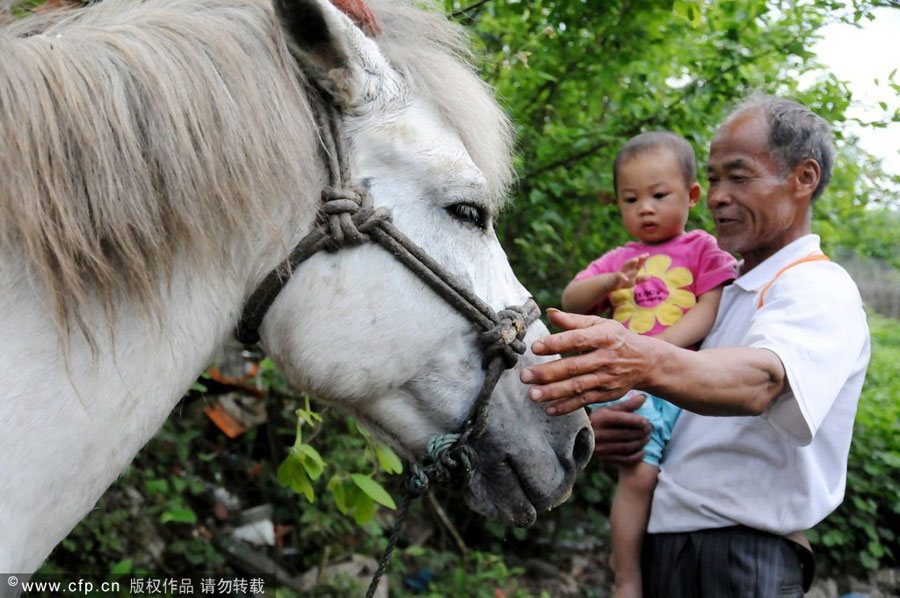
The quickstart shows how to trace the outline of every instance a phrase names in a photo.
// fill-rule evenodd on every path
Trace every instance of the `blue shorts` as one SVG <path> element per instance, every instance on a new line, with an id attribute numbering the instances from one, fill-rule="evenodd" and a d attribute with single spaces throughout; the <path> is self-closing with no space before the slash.
<path id="1" fill-rule="evenodd" d="M 645 453 L 643 461 L 658 468 L 663 457 L 664 449 L 671 436 L 672 431 L 682 409 L 663 399 L 642 391 L 632 391 L 620 399 L 600 404 L 594 404 L 590 406 L 591 409 L 604 407 L 625 401 L 632 396 L 632 392 L 646 395 L 647 399 L 641 407 L 633 412 L 646 418 L 651 426 L 651 436 L 644 448 Z"/>

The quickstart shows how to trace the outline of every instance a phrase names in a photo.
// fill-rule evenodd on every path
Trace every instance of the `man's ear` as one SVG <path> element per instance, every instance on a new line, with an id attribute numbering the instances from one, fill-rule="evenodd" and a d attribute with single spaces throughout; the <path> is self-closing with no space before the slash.
<path id="1" fill-rule="evenodd" d="M 810 199 L 818 186 L 821 179 L 821 168 L 816 160 L 809 158 L 797 164 L 792 170 L 790 175 L 795 189 L 798 195 Z"/>
<path id="2" fill-rule="evenodd" d="M 342 12 L 327 0 L 274 0 L 275 11 L 284 26 L 291 51 L 295 55 L 302 70 L 323 89 L 331 95 L 336 103 L 345 107 L 356 106 L 372 93 L 371 82 L 366 81 L 366 74 L 378 76 L 389 67 L 374 42 Z M 377 24 L 371 16 L 371 22 L 366 26 L 367 30 L 377 31 Z"/>
<path id="3" fill-rule="evenodd" d="M 692 207 L 696 205 L 700 199 L 702 191 L 698 183 L 694 182 L 689 188 L 689 206 Z"/>

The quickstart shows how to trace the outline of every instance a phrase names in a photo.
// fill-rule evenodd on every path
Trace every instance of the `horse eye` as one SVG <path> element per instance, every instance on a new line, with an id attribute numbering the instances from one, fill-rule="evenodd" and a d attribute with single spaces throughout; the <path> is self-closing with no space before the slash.
<path id="1" fill-rule="evenodd" d="M 482 230 L 486 229 L 487 218 L 482 208 L 476 205 L 469 203 L 458 203 L 449 206 L 446 208 L 451 217 L 461 222 L 475 226 Z"/>

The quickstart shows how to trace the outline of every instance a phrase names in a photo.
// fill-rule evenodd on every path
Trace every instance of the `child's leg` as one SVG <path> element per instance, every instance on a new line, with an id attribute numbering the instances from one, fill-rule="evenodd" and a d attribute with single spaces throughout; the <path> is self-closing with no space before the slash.
<path id="1" fill-rule="evenodd" d="M 657 480 L 658 468 L 645 462 L 634 465 L 620 467 L 617 489 L 613 501 L 610 519 L 612 538 L 612 553 L 611 564 L 615 577 L 615 598 L 641 598 L 642 592 L 640 563 L 642 544 L 649 517 L 652 496 Z"/>

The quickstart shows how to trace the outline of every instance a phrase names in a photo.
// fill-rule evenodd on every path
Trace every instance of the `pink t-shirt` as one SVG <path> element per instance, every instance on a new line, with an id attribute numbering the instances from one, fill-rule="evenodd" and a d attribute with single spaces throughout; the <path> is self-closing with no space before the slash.
<path id="1" fill-rule="evenodd" d="M 696 303 L 697 297 L 736 277 L 736 259 L 718 247 L 716 239 L 705 231 L 695 229 L 658 245 L 630 242 L 603 255 L 575 276 L 576 280 L 619 271 L 626 260 L 645 253 L 650 255 L 641 272 L 650 276 L 649 280 L 632 288 L 615 291 L 593 309 L 598 316 L 610 309 L 611 317 L 635 332 L 648 335 L 656 335 L 679 320 Z"/>

